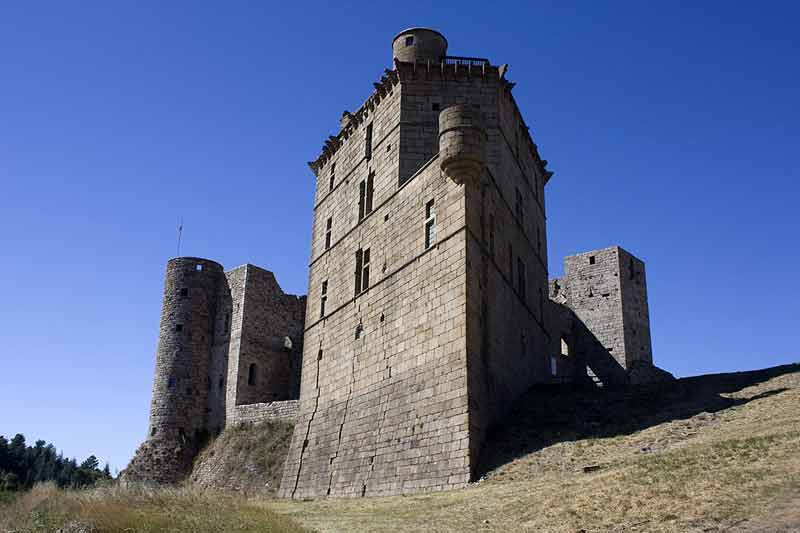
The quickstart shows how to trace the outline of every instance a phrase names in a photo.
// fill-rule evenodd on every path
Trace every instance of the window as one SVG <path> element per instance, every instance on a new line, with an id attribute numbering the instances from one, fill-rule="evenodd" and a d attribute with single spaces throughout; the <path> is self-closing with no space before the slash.
<path id="1" fill-rule="evenodd" d="M 175 332 L 179 332 L 183 331 L 183 325 L 181 324 L 176 324 L 175 327 Z"/>
<path id="2" fill-rule="evenodd" d="M 372 146 L 373 128 L 373 124 L 368 124 L 365 135 L 365 158 L 369 160 L 372 155 Z"/>
<path id="3" fill-rule="evenodd" d="M 167 383 L 169 389 L 175 388 L 176 384 L 176 378 L 173 376 L 169 376 L 168 379 L 168 385 Z"/>
<path id="4" fill-rule="evenodd" d="M 493 214 L 489 216 L 489 249 L 490 257 L 494 258 L 494 243 L 495 223 L 495 219 Z"/>
<path id="5" fill-rule="evenodd" d="M 526 275 L 526 271 L 525 266 L 521 259 L 518 256 L 517 261 L 517 265 L 518 287 L 519 294 L 523 301 L 527 301 Z"/>
<path id="6" fill-rule="evenodd" d="M 336 164 L 334 161 L 331 165 L 330 171 L 329 182 L 329 193 L 333 190 L 335 182 L 335 170 Z"/>
<path id="7" fill-rule="evenodd" d="M 431 107 L 433 111 L 439 111 L 440 109 L 440 104 L 438 103 L 432 103 Z"/>
<path id="8" fill-rule="evenodd" d="M 557 376 L 557 359 L 555 356 L 551 356 L 550 359 L 550 371 L 552 376 Z"/>
<path id="9" fill-rule="evenodd" d="M 569 357 L 570 353 L 569 345 L 566 338 L 562 336 L 561 339 L 561 355 L 564 357 Z"/>
<path id="10" fill-rule="evenodd" d="M 540 289 L 539 287 L 538 292 L 539 315 L 541 322 L 543 323 L 544 321 L 544 297 L 543 292 L 541 288 Z"/>
<path id="11" fill-rule="evenodd" d="M 541 256 L 541 249 L 542 245 L 541 236 L 541 230 L 538 226 L 537 229 L 537 251 Z"/>
<path id="12" fill-rule="evenodd" d="M 189 289 L 187 288 L 184 288 L 180 289 L 180 296 L 183 297 L 188 297 L 189 291 Z"/>
<path id="13" fill-rule="evenodd" d="M 414 37 L 412 36 L 407 36 L 405 39 L 405 46 L 409 46 L 413 45 L 414 41 Z"/>
<path id="14" fill-rule="evenodd" d="M 257 375 L 257 366 L 254 362 L 249 365 L 248 376 L 248 385 L 252 386 L 256 385 Z"/>
<path id="15" fill-rule="evenodd" d="M 367 178 L 359 183 L 359 215 L 358 220 L 361 221 L 366 215 L 370 214 L 373 208 L 374 184 L 374 173 L 370 173 Z"/>
<path id="16" fill-rule="evenodd" d="M 326 224 L 325 241 L 325 250 L 329 249 L 331 245 L 332 223 L 332 217 L 328 217 Z"/>
<path id="17" fill-rule="evenodd" d="M 197 264 L 196 267 L 196 271 L 202 271 L 203 269 L 203 265 L 201 264 Z"/>
<path id="18" fill-rule="evenodd" d="M 436 219 L 434 205 L 434 200 L 432 199 L 425 205 L 425 249 L 430 248 L 435 241 L 436 233 L 435 223 Z"/>
<path id="19" fill-rule="evenodd" d="M 326 313 L 327 292 L 328 290 L 328 280 L 322 282 L 321 290 L 320 309 L 320 318 L 324 318 Z"/>
<path id="20" fill-rule="evenodd" d="M 594 265 L 596 261 L 595 260 L 595 256 L 590 256 L 589 259 L 589 263 L 590 265 Z"/>
<path id="21" fill-rule="evenodd" d="M 355 291 L 356 296 L 369 288 L 370 249 L 360 249 L 356 251 Z"/>
<path id="22" fill-rule="evenodd" d="M 513 268 L 513 246 L 509 241 L 508 248 L 508 263 L 509 283 L 513 286 L 514 271 Z"/>

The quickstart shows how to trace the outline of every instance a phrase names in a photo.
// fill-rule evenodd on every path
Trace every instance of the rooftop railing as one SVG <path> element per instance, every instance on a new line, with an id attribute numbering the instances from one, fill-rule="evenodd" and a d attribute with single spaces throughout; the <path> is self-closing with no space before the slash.
<path id="1" fill-rule="evenodd" d="M 475 66 L 481 67 L 484 66 L 490 66 L 490 61 L 485 58 L 466 57 L 454 56 L 444 56 L 442 60 L 444 64 L 452 65 Z"/>

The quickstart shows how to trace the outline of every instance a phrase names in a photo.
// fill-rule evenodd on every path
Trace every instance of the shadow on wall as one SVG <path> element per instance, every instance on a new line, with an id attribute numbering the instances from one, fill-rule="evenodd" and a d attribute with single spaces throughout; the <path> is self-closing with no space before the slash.
<path id="1" fill-rule="evenodd" d="M 548 304 L 549 321 L 551 325 L 551 336 L 554 344 L 551 349 L 553 354 L 561 354 L 559 361 L 559 375 L 565 378 L 567 382 L 576 383 L 589 383 L 598 382 L 606 386 L 624 384 L 628 383 L 628 371 L 613 357 L 609 351 L 586 326 L 580 318 L 566 305 L 550 300 Z M 564 354 L 560 345 L 562 337 L 569 343 L 568 354 Z M 592 373 L 587 375 L 587 369 Z"/>
<path id="2" fill-rule="evenodd" d="M 577 387 L 573 385 L 542 385 L 533 387 L 527 394 L 520 398 L 505 420 L 487 435 L 475 476 L 477 478 L 515 459 L 558 443 L 590 438 L 605 438 L 629 434 L 670 421 L 688 419 L 703 412 L 712 413 L 782 392 L 787 389 L 775 389 L 745 399 L 727 398 L 722 396 L 788 373 L 800 372 L 800 363 L 756 371 L 700 376 L 666 382 L 608 389 L 599 389 L 593 386 Z"/>

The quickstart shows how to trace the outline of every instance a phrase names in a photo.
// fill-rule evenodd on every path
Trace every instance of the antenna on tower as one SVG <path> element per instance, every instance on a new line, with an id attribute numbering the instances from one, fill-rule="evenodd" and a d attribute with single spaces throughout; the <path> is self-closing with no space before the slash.
<path id="1" fill-rule="evenodd" d="M 180 218 L 178 222 L 177 231 L 177 257 L 180 257 L 180 251 L 181 241 L 183 226 L 182 218 Z"/>

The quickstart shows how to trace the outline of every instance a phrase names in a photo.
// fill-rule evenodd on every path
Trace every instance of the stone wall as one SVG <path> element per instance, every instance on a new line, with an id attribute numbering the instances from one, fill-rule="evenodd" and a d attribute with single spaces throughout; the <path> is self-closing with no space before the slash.
<path id="1" fill-rule="evenodd" d="M 276 421 L 295 422 L 299 409 L 299 400 L 286 400 L 266 403 L 260 403 L 241 405 L 235 407 L 233 413 L 228 422 L 228 425 L 233 425 L 241 423 L 258 423 L 270 421 Z"/>

